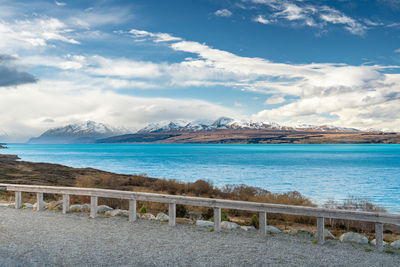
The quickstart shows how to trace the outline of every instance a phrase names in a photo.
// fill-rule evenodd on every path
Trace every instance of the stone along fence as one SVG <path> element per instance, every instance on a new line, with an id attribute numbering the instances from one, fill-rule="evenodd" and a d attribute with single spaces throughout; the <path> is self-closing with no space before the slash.
<path id="1" fill-rule="evenodd" d="M 221 209 L 231 209 L 253 211 L 259 212 L 259 230 L 261 235 L 266 235 L 267 221 L 267 213 L 275 213 L 317 217 L 317 239 L 319 244 L 324 244 L 324 219 L 328 218 L 371 222 L 375 223 L 376 241 L 376 246 L 378 250 L 383 250 L 383 223 L 389 224 L 400 225 L 400 214 L 394 214 L 375 212 L 367 212 L 320 208 L 288 205 L 283 205 L 253 202 L 193 197 L 152 193 L 135 192 L 103 189 L 68 187 L 41 186 L 33 185 L 0 184 L 0 190 L 15 191 L 15 208 L 19 209 L 22 205 L 22 192 L 37 193 L 37 211 L 43 210 L 43 193 L 58 194 L 63 195 L 63 214 L 69 212 L 70 195 L 91 196 L 91 202 L 90 217 L 95 218 L 97 215 L 98 197 L 121 199 L 129 200 L 129 221 L 136 221 L 136 200 L 163 203 L 169 204 L 169 226 L 175 226 L 176 220 L 176 204 L 206 207 L 210 207 L 214 209 L 214 231 L 221 231 Z"/>

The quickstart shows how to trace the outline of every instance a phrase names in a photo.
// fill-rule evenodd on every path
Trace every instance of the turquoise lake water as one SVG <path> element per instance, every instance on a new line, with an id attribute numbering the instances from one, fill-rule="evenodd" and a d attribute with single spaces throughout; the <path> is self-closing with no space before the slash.
<path id="1" fill-rule="evenodd" d="M 74 145 L 43 145 L 9 144 L 9 149 L 0 151 L 5 154 L 18 154 L 22 159 L 27 161 L 57 163 L 75 167 L 91 167 L 118 173 L 133 174 L 146 173 L 149 177 L 170 178 L 185 181 L 194 181 L 198 179 L 204 179 L 212 181 L 214 185 L 221 186 L 228 184 L 243 184 L 261 187 L 272 192 L 283 192 L 296 190 L 320 204 L 330 199 L 343 200 L 351 196 L 369 198 L 373 203 L 384 207 L 393 212 L 400 213 L 400 145 L 236 145 L 176 144 L 96 144 Z"/>

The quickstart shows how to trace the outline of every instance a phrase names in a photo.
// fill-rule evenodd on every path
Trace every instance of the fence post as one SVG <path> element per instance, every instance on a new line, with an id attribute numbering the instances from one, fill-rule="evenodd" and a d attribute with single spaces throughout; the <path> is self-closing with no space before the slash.
<path id="1" fill-rule="evenodd" d="M 217 232 L 221 231 L 221 208 L 217 207 L 214 207 L 214 231 Z"/>
<path id="2" fill-rule="evenodd" d="M 70 200 L 70 196 L 66 194 L 64 194 L 63 197 L 63 208 L 62 213 L 65 214 L 69 212 Z"/>
<path id="3" fill-rule="evenodd" d="M 383 223 L 376 222 L 378 223 L 375 224 L 376 242 L 376 247 L 378 251 L 382 251 L 383 249 Z"/>
<path id="4" fill-rule="evenodd" d="M 317 220 L 317 234 L 318 244 L 324 244 L 325 239 L 324 230 L 324 218 L 322 217 L 318 217 Z"/>
<path id="5" fill-rule="evenodd" d="M 174 203 L 169 203 L 169 225 L 171 226 L 175 226 L 176 222 L 176 204 Z"/>
<path id="6" fill-rule="evenodd" d="M 259 212 L 259 233 L 263 236 L 267 235 L 266 234 L 267 219 L 267 215 L 266 212 Z"/>
<path id="7" fill-rule="evenodd" d="M 37 211 L 42 211 L 43 209 L 43 193 L 37 193 Z"/>
<path id="8" fill-rule="evenodd" d="M 129 221 L 131 222 L 136 221 L 136 216 L 137 218 L 136 211 L 137 213 L 136 206 L 136 200 L 130 199 L 129 202 Z"/>
<path id="9" fill-rule="evenodd" d="M 90 214 L 90 218 L 96 218 L 97 214 L 98 202 L 98 197 L 96 196 L 91 196 L 91 205 Z"/>
<path id="10" fill-rule="evenodd" d="M 18 191 L 16 191 L 15 194 L 15 207 L 16 209 L 20 209 L 22 205 L 22 192 Z"/>

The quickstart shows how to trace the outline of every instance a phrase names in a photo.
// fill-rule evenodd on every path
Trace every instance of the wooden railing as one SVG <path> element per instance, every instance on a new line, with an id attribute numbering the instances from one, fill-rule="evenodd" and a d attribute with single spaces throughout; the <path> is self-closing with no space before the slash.
<path id="1" fill-rule="evenodd" d="M 103 189 L 68 187 L 41 186 L 33 185 L 0 184 L 0 190 L 15 191 L 15 208 L 19 209 L 22 205 L 22 192 L 26 192 L 37 193 L 37 210 L 43 210 L 43 193 L 58 194 L 63 195 L 63 213 L 69 212 L 70 195 L 91 196 L 91 204 L 90 217 L 95 218 L 97 214 L 98 197 L 122 199 L 129 200 L 129 221 L 136 221 L 136 200 L 163 203 L 169 204 L 169 226 L 175 226 L 176 220 L 176 204 L 206 207 L 210 207 L 214 209 L 214 231 L 221 231 L 221 209 L 231 209 L 253 211 L 259 212 L 259 230 L 262 235 L 266 235 L 267 217 L 267 213 L 276 213 L 317 217 L 317 239 L 319 244 L 324 244 L 324 219 L 328 218 L 371 222 L 375 223 L 376 239 L 376 245 L 378 250 L 383 250 L 383 224 L 389 224 L 400 225 L 400 214 L 393 214 L 377 212 L 367 212 L 320 208 L 252 202 L 193 197 L 152 193 L 135 192 Z"/>

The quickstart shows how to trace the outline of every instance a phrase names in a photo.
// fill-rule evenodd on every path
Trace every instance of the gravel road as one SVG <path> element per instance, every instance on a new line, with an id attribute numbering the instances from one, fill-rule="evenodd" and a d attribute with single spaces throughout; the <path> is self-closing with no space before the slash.
<path id="1" fill-rule="evenodd" d="M 89 219 L 86 213 L 64 215 L 58 212 L 50 211 L 37 212 L 30 210 L 17 210 L 0 206 L 0 266 L 125 266 L 129 265 L 148 266 L 300 266 L 400 266 L 400 254 L 397 250 L 395 254 L 381 253 L 375 251 L 365 252 L 364 247 L 341 243 L 337 241 L 329 241 L 323 246 L 313 243 L 307 239 L 282 234 L 273 236 L 261 237 L 255 232 L 233 231 L 224 230 L 220 233 L 210 232 L 206 229 L 189 225 L 179 225 L 170 228 L 167 224 L 156 221 L 139 220 L 131 224 L 124 217 Z"/>

